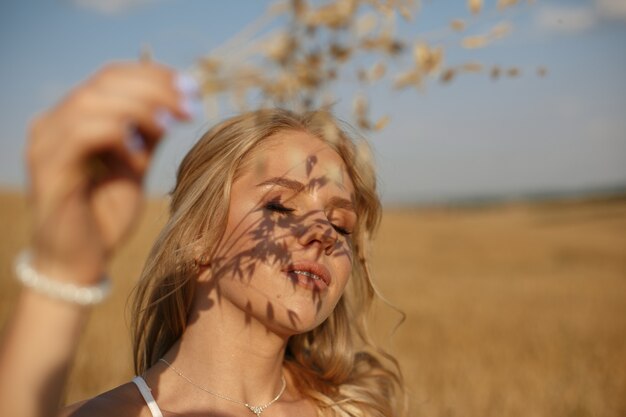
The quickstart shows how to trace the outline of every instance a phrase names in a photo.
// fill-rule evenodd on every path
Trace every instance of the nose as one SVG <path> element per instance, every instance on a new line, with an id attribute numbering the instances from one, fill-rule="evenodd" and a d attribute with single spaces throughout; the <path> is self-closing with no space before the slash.
<path id="1" fill-rule="evenodd" d="M 306 248 L 313 246 L 317 246 L 328 255 L 330 255 L 336 246 L 338 239 L 338 234 L 329 221 L 321 216 L 314 216 L 304 227 L 298 238 L 299 243 Z"/>

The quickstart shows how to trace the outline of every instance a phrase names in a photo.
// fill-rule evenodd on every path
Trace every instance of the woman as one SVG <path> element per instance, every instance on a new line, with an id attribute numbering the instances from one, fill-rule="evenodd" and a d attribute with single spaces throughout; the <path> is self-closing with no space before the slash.
<path id="1" fill-rule="evenodd" d="M 263 110 L 231 118 L 208 131 L 182 161 L 172 195 L 170 217 L 149 256 L 136 292 L 132 322 L 136 379 L 99 396 L 64 409 L 60 415 L 189 416 L 388 416 L 400 414 L 403 385 L 395 360 L 370 343 L 364 316 L 374 295 L 367 262 L 367 245 L 381 215 L 373 170 L 329 114 L 321 111 L 299 115 L 283 110 Z M 145 64 L 113 64 L 95 75 L 33 124 L 28 153 L 35 221 L 32 272 L 43 279 L 90 287 L 100 284 L 108 260 L 136 220 L 142 195 L 141 182 L 155 148 L 171 119 L 188 120 L 196 92 L 191 82 L 159 64 Z M 0 358 L 0 415 L 53 415 L 88 307 L 78 297 L 61 299 L 37 286 L 25 286 L 8 331 Z"/>

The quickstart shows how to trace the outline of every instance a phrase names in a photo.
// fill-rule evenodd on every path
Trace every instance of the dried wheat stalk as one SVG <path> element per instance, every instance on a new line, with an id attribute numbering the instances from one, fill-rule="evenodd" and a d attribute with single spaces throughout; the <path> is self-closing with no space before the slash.
<path id="1" fill-rule="evenodd" d="M 285 0 L 272 4 L 263 16 L 218 50 L 199 60 L 192 71 L 201 84 L 204 97 L 217 110 L 217 95 L 229 95 L 233 103 L 241 110 L 250 109 L 248 98 L 254 94 L 261 97 L 261 106 L 276 105 L 302 110 L 332 105 L 336 100 L 330 87 L 340 79 L 358 84 L 361 91 L 354 96 L 353 108 L 356 124 L 364 130 L 380 130 L 389 123 L 389 116 L 384 116 L 375 121 L 370 120 L 368 100 L 365 92 L 369 86 L 382 81 L 387 77 L 391 80 L 390 87 L 397 89 L 416 88 L 420 90 L 429 79 L 438 79 L 444 83 L 452 81 L 458 74 L 483 72 L 484 66 L 478 62 L 469 62 L 456 67 L 444 67 L 444 46 L 431 44 L 422 38 L 407 40 L 396 35 L 396 20 L 398 16 L 410 21 L 418 11 L 417 0 L 339 0 L 319 2 L 303 0 Z M 480 48 L 509 34 L 511 25 L 502 21 L 485 34 L 466 35 L 460 42 L 464 48 Z M 454 18 L 447 29 L 452 35 L 468 31 L 468 20 Z M 390 62 L 407 55 L 412 57 L 410 67 L 394 71 L 390 70 Z M 484 12 L 483 0 L 467 0 L 468 10 L 473 17 Z M 286 26 L 258 35 L 279 18 L 287 21 Z M 517 4 L 518 0 L 498 0 L 497 7 L 499 12 Z M 510 77 L 519 76 L 520 69 L 509 68 L 503 72 Z M 502 72 L 498 66 L 489 70 L 492 78 L 498 78 Z M 366 68 L 359 65 L 374 58 L 374 64 Z M 546 74 L 546 69 L 542 67 L 536 71 L 541 76 Z"/>

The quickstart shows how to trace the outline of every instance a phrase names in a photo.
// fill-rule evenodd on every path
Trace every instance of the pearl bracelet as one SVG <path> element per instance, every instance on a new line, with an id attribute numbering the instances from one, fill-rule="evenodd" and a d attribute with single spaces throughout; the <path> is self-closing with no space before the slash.
<path id="1" fill-rule="evenodd" d="M 15 263 L 15 270 L 17 278 L 23 285 L 33 290 L 49 297 L 84 306 L 97 304 L 103 301 L 111 292 L 111 284 L 110 279 L 106 276 L 99 284 L 92 286 L 79 286 L 69 283 L 60 282 L 45 276 L 37 271 L 32 265 L 32 255 L 30 251 L 24 249 L 17 257 Z"/>

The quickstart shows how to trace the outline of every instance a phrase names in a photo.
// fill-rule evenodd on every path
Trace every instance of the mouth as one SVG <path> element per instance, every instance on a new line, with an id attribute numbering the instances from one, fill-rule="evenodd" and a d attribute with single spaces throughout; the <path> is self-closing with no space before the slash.
<path id="1" fill-rule="evenodd" d="M 330 272 L 324 265 L 313 262 L 300 262 L 289 265 L 287 268 L 283 269 L 294 282 L 307 288 L 311 289 L 315 288 L 319 290 L 323 290 L 329 286 L 332 280 Z"/>

